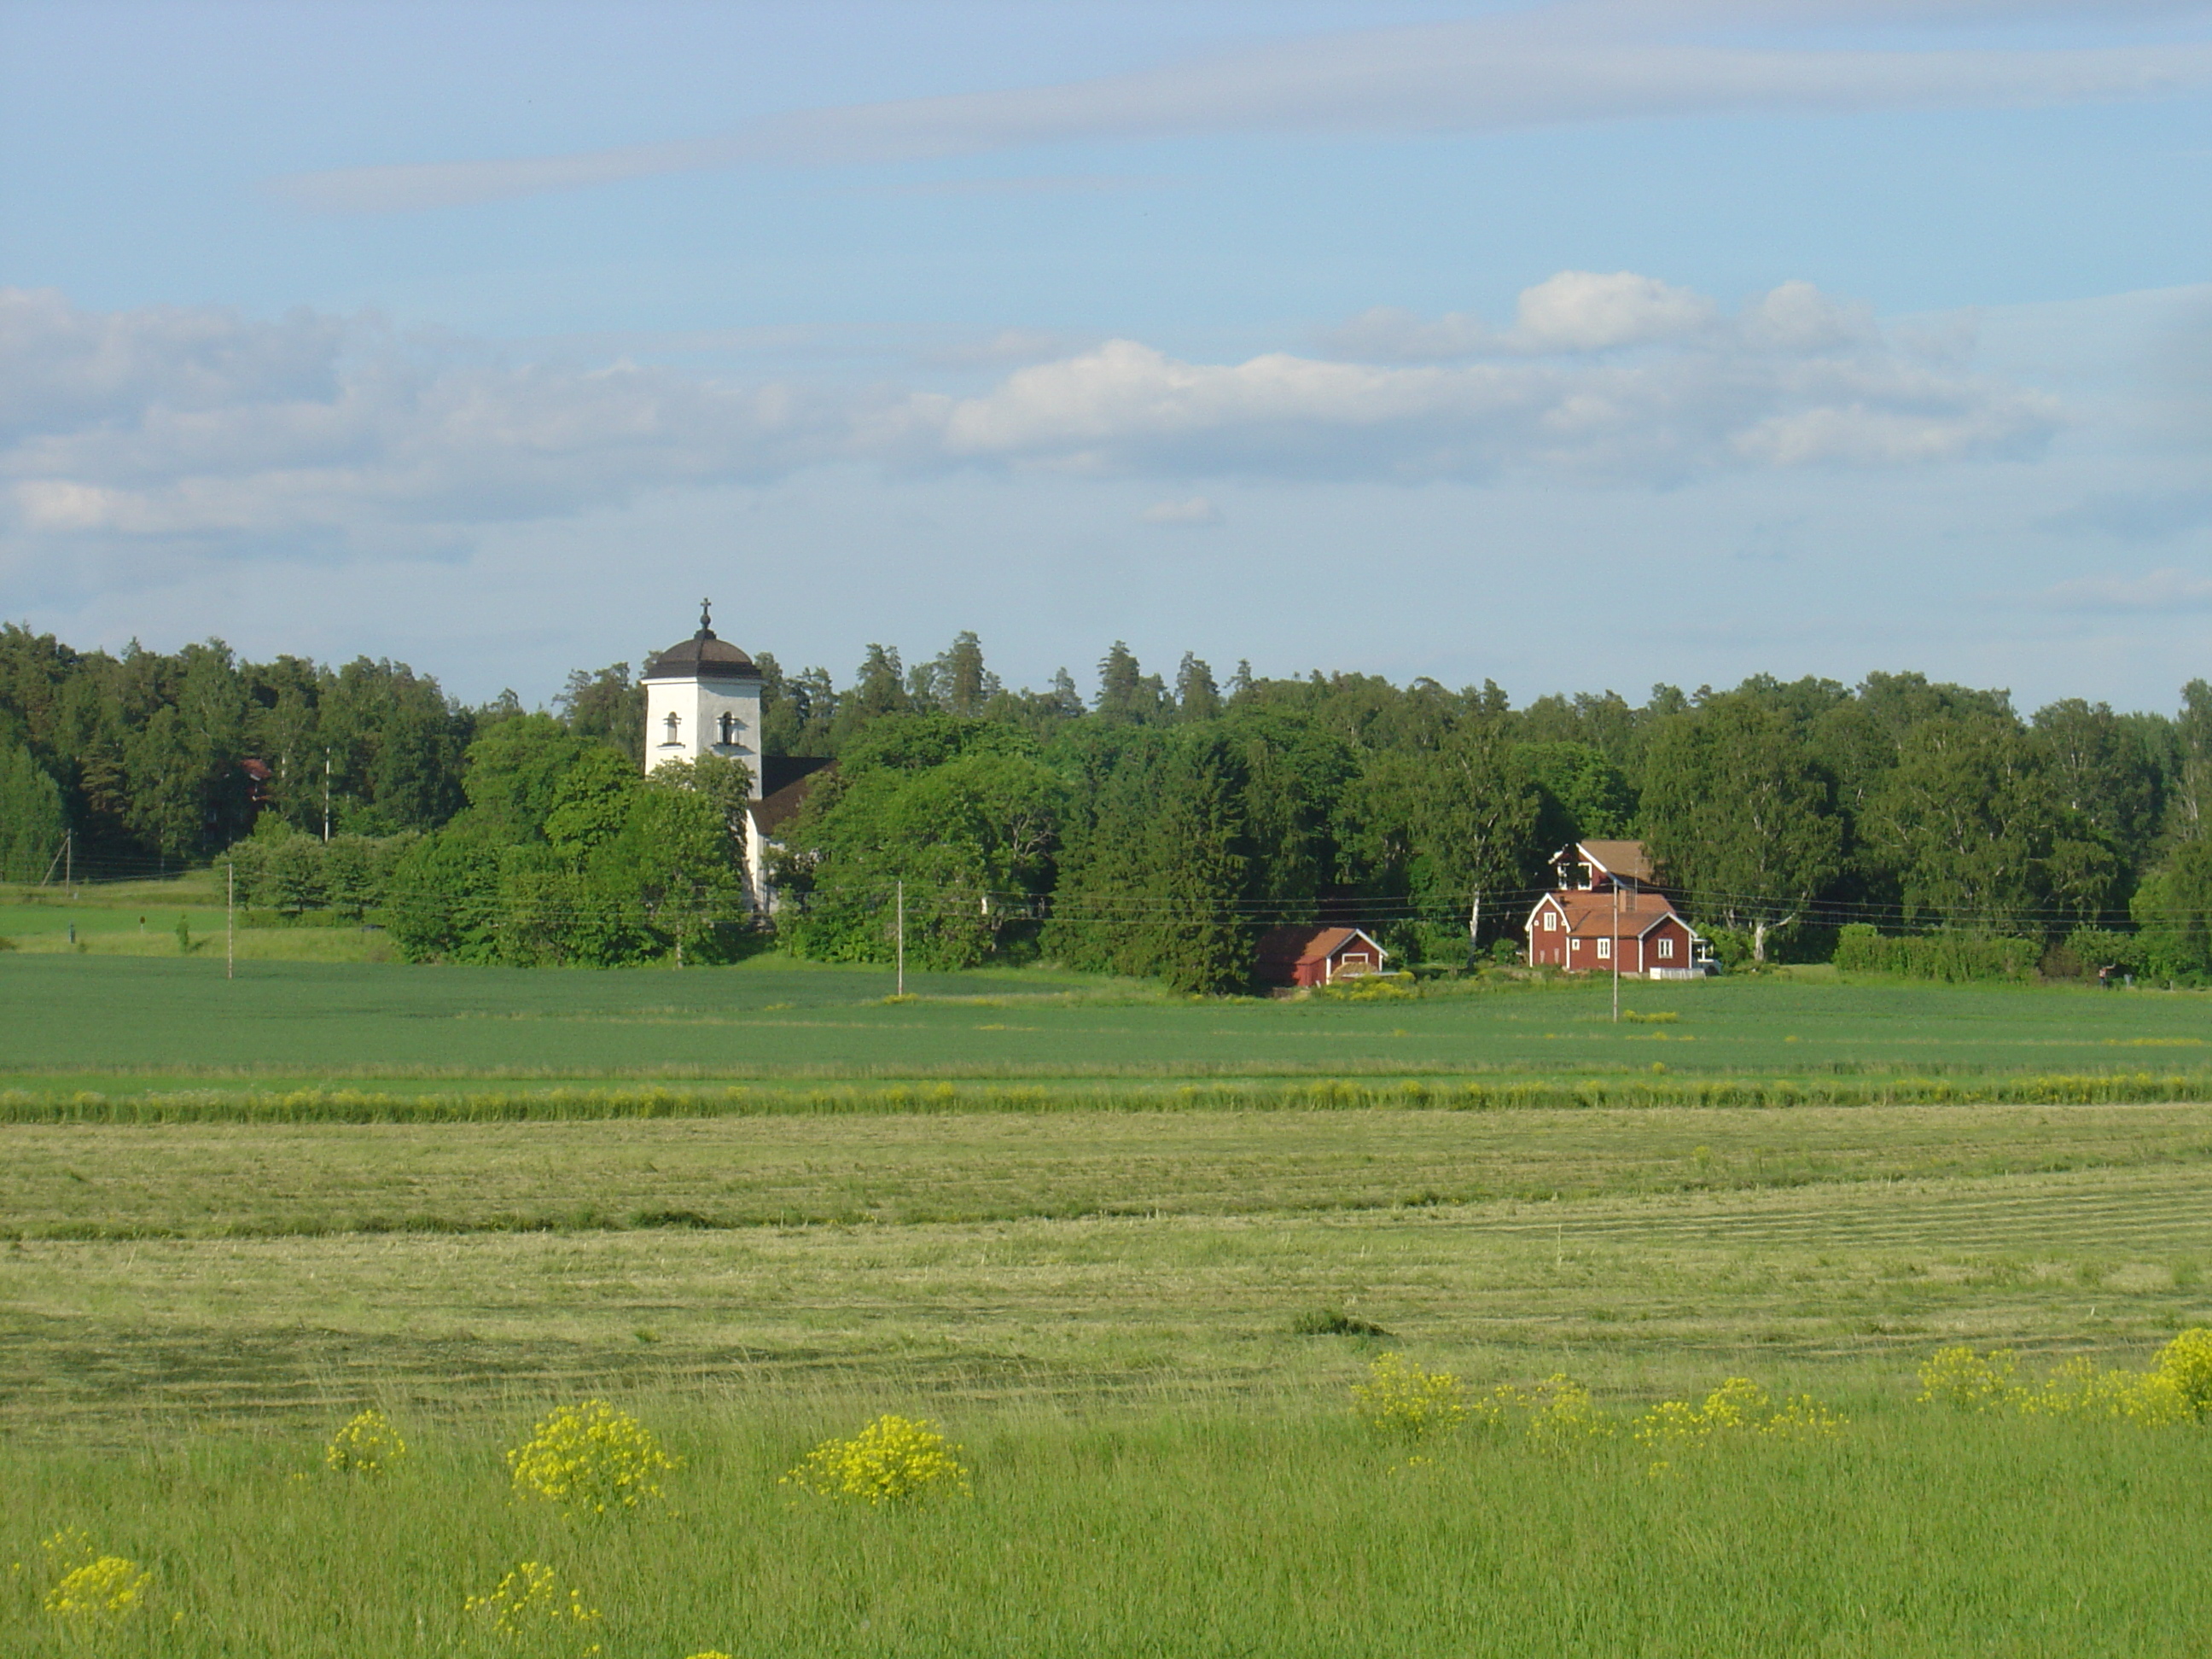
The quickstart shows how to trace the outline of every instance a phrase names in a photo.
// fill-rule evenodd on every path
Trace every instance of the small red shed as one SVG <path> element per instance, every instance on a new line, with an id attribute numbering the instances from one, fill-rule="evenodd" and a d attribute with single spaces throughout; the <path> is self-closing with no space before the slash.
<path id="1" fill-rule="evenodd" d="M 1382 972 L 1388 953 L 1364 930 L 1346 927 L 1286 926 L 1271 929 L 1260 939 L 1255 951 L 1255 976 L 1260 982 L 1304 987 L 1326 986 L 1341 978 L 1354 977 Z"/>

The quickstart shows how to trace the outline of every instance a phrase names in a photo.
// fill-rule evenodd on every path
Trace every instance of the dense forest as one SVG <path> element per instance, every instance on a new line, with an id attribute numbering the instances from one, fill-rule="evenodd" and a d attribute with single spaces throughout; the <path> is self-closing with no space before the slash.
<path id="1" fill-rule="evenodd" d="M 1255 933 L 1277 921 L 1349 920 L 1371 926 L 1407 959 L 1447 963 L 1508 951 L 1553 851 L 1577 837 L 1639 836 L 1727 961 L 1827 957 L 1842 927 L 2014 943 L 1990 958 L 2059 974 L 2106 963 L 2190 982 L 2212 977 L 2212 686 L 2192 681 L 2172 716 L 2066 699 L 2021 717 L 2004 693 L 1876 673 L 1858 685 L 1758 677 L 1732 689 L 1546 696 L 1517 710 L 1494 684 L 1457 690 L 1348 673 L 1264 680 L 1242 664 L 1225 683 L 1188 653 L 1170 681 L 1115 644 L 1088 698 L 1064 670 L 1042 692 L 1002 686 L 971 634 L 914 666 L 872 645 L 848 684 L 762 656 L 763 753 L 838 758 L 781 834 L 775 931 L 785 947 L 821 958 L 883 959 L 902 917 L 909 957 L 930 966 L 1042 958 L 1221 991 L 1243 983 Z M 757 946 L 733 826 L 751 780 L 714 761 L 642 775 L 642 695 L 626 664 L 572 673 L 550 712 L 527 712 L 514 695 L 471 708 L 403 664 L 241 661 L 221 644 L 85 653 L 17 626 L 0 627 L 0 879 L 21 884 L 146 874 L 227 856 L 257 907 L 303 921 L 376 919 L 412 957 L 615 963 L 687 951 L 703 960 Z"/>

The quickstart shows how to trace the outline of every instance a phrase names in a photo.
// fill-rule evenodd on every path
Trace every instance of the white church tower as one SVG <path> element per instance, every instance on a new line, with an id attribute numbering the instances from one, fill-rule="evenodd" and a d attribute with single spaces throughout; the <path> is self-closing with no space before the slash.
<path id="1" fill-rule="evenodd" d="M 712 754 L 743 762 L 750 769 L 752 798 L 763 796 L 763 759 L 760 750 L 762 672 L 744 652 L 718 638 L 711 629 L 708 603 L 702 600 L 700 629 L 695 635 L 656 655 L 647 665 L 641 678 L 647 697 L 645 769 L 648 773 L 663 763 Z"/>

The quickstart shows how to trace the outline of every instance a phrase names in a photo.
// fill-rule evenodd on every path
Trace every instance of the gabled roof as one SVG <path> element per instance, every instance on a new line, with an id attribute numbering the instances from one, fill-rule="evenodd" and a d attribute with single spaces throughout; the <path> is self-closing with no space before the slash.
<path id="1" fill-rule="evenodd" d="M 1586 840 L 1577 843 L 1577 849 L 1589 862 L 1608 874 L 1643 884 L 1656 884 L 1658 878 L 1656 870 L 1640 840 Z"/>
<path id="2" fill-rule="evenodd" d="M 1363 942 L 1376 951 L 1378 960 L 1388 954 L 1365 931 L 1353 927 L 1292 925 L 1273 927 L 1262 935 L 1255 945 L 1255 958 L 1261 962 L 1281 964 L 1293 964 L 1328 960 L 1354 941 Z"/>
<path id="3" fill-rule="evenodd" d="M 1639 938 L 1669 920 L 1678 921 L 1695 937 L 1695 932 L 1663 895 L 1652 890 L 1619 889 L 1619 908 L 1616 920 L 1614 891 L 1562 890 L 1545 895 L 1534 908 L 1540 910 L 1547 904 L 1558 907 L 1565 916 L 1569 933 L 1577 937 Z"/>

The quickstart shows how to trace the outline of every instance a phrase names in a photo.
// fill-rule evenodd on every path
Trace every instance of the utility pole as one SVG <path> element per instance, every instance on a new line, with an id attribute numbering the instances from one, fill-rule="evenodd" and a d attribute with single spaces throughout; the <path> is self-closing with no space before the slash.
<path id="1" fill-rule="evenodd" d="M 323 812 L 322 839 L 326 845 L 331 838 L 331 760 L 330 750 L 326 747 L 325 757 L 325 784 Z"/>
<path id="2" fill-rule="evenodd" d="M 904 921 L 903 883 L 902 878 L 896 884 L 896 994 L 902 999 L 904 995 Z"/>
<path id="3" fill-rule="evenodd" d="M 1610 952 L 1612 958 L 1612 1021 L 1616 1024 L 1620 1022 L 1620 890 L 1617 878 L 1613 881 L 1613 920 Z"/>
<path id="4" fill-rule="evenodd" d="M 73 829 L 65 830 L 64 860 L 64 888 L 72 901 L 75 897 L 73 875 Z"/>
<path id="5" fill-rule="evenodd" d="M 227 862 L 226 911 L 226 980 L 234 979 L 234 912 L 235 883 L 234 862 Z"/>

